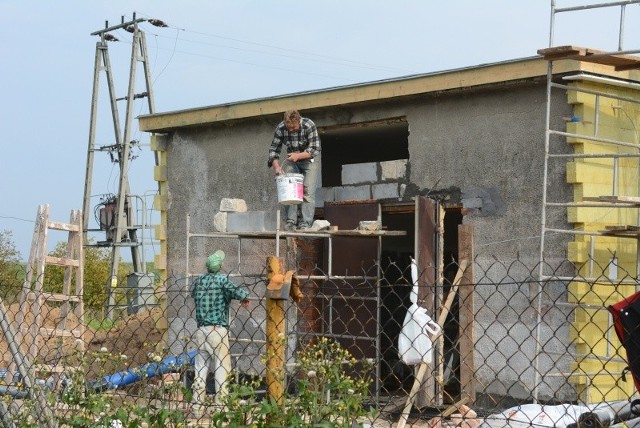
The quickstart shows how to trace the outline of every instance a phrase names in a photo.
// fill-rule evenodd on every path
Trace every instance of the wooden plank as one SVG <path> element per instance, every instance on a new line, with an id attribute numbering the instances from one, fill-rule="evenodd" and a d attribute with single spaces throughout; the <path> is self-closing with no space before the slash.
<path id="1" fill-rule="evenodd" d="M 614 67 L 616 71 L 630 70 L 640 68 L 640 57 L 635 55 L 621 54 L 588 48 L 584 48 L 572 46 L 560 46 L 543 49 L 538 49 L 538 54 L 542 55 L 545 60 L 552 60 L 570 59 L 587 62 Z"/>
<path id="2" fill-rule="evenodd" d="M 40 333 L 46 337 L 69 337 L 80 338 L 81 336 L 79 331 L 73 330 L 54 329 L 50 328 L 40 327 Z"/>
<path id="3" fill-rule="evenodd" d="M 459 410 L 461 406 L 467 404 L 469 401 L 469 397 L 464 397 L 458 401 L 448 407 L 442 412 L 440 416 L 444 418 L 448 417 L 455 413 Z"/>
<path id="4" fill-rule="evenodd" d="M 46 264 L 52 265 L 72 267 L 79 267 L 80 265 L 79 261 L 74 259 L 70 259 L 59 257 L 50 256 L 46 256 L 45 259 Z"/>
<path id="5" fill-rule="evenodd" d="M 61 293 L 43 292 L 42 293 L 43 298 L 48 301 L 69 302 L 79 302 L 80 300 L 79 296 L 65 294 Z"/>
<path id="6" fill-rule="evenodd" d="M 458 292 L 459 286 L 468 264 L 467 260 L 461 260 L 459 267 L 446 299 L 443 305 L 442 310 L 438 318 L 438 323 L 442 329 L 440 333 L 437 336 L 438 349 L 442 350 L 444 346 L 444 328 L 446 320 L 455 297 Z M 444 389 L 444 375 L 443 368 L 444 364 L 442 351 L 439 355 L 438 368 L 439 368 L 436 377 L 436 383 L 440 392 Z M 434 338 L 433 342 L 435 345 L 436 341 Z"/>
<path id="7" fill-rule="evenodd" d="M 34 365 L 34 369 L 39 372 L 60 373 L 68 372 L 70 368 L 67 366 L 58 365 L 40 364 L 36 364 L 38 365 Z"/>
<path id="8" fill-rule="evenodd" d="M 407 398 L 407 401 L 396 428 L 403 428 L 406 424 L 414 400 L 423 383 L 426 372 L 429 365 L 425 363 L 420 363 L 412 388 Z M 457 292 L 459 284 L 463 277 L 463 274 L 469 264 L 467 260 L 461 260 L 451 289 L 443 306 L 442 311 L 437 321 L 441 328 L 445 321 L 454 298 Z M 442 330 L 432 338 L 432 343 L 434 344 L 439 340 L 443 333 L 443 328 Z"/>
<path id="9" fill-rule="evenodd" d="M 640 230 L 616 230 L 612 231 L 606 230 L 604 230 L 599 232 L 608 237 L 609 236 L 628 237 L 635 238 L 640 237 Z"/>
<path id="10" fill-rule="evenodd" d="M 460 260 L 468 260 L 469 264 L 464 271 L 459 292 L 459 342 L 460 364 L 460 395 L 463 400 L 467 398 L 473 404 L 476 400 L 475 359 L 475 346 L 476 342 L 475 327 L 475 309 L 474 254 L 473 225 L 469 224 L 458 225 L 458 256 Z"/>
<path id="11" fill-rule="evenodd" d="M 564 46 L 550 47 L 551 48 L 540 49 L 536 52 L 540 55 L 546 60 L 557 59 L 562 59 L 569 58 L 577 56 L 584 56 L 588 50 L 585 48 L 578 47 L 567 45 Z"/>
<path id="12" fill-rule="evenodd" d="M 79 232 L 81 228 L 77 225 L 58 222 L 53 221 L 49 221 L 48 224 L 49 229 L 72 232 Z"/>
<path id="13" fill-rule="evenodd" d="M 610 226 L 605 226 L 605 230 L 608 231 L 623 231 L 628 230 L 627 227 L 628 226 L 618 225 L 608 225 Z"/>
<path id="14" fill-rule="evenodd" d="M 626 196 L 617 196 L 603 195 L 601 196 L 591 197 L 587 196 L 583 197 L 583 201 L 590 201 L 611 203 L 630 204 L 636 204 L 640 205 L 640 197 Z"/>

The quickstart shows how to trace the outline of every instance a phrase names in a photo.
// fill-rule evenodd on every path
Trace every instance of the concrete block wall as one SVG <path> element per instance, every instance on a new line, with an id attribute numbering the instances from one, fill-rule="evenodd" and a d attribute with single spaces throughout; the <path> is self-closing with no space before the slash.
<path id="1" fill-rule="evenodd" d="M 222 198 L 219 210 L 214 216 L 214 229 L 219 232 L 229 232 L 234 233 L 272 231 L 276 229 L 276 213 L 263 211 L 249 211 L 246 202 L 242 199 Z"/>
<path id="2" fill-rule="evenodd" d="M 319 188 L 316 194 L 316 207 L 323 207 L 325 202 L 353 200 L 384 199 L 402 199 L 406 186 L 408 159 L 343 165 L 341 175 L 341 187 L 325 187 Z"/>

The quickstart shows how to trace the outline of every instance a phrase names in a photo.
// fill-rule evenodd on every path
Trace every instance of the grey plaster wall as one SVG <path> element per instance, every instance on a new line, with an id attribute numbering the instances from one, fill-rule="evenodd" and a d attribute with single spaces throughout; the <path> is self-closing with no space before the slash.
<path id="1" fill-rule="evenodd" d="M 408 201 L 415 195 L 435 195 L 449 203 L 466 207 L 464 221 L 474 225 L 474 248 L 479 266 L 500 259 L 508 266 L 517 260 L 508 273 L 490 270 L 486 275 L 489 283 L 498 284 L 507 278 L 510 282 L 527 280 L 538 263 L 544 159 L 545 111 L 545 84 L 528 84 L 496 88 L 391 100 L 302 112 L 315 120 L 319 127 L 342 125 L 405 116 L 409 125 L 409 156 L 402 198 Z M 167 154 L 169 193 L 168 228 L 168 267 L 171 274 L 178 277 L 203 266 L 206 255 L 213 251 L 211 240 L 190 240 L 188 269 L 186 257 L 186 216 L 190 213 L 191 231 L 213 231 L 213 219 L 222 198 L 243 198 L 249 210 L 278 210 L 274 177 L 266 163 L 268 147 L 279 116 L 268 116 L 200 128 L 182 129 L 170 135 Z M 564 372 L 569 362 L 551 358 L 539 359 L 534 355 L 537 349 L 531 326 L 540 323 L 542 331 L 561 337 L 567 333 L 565 313 L 539 320 L 534 315 L 536 300 L 528 291 L 500 289 L 501 296 L 510 293 L 515 299 L 493 300 L 499 284 L 492 289 L 478 290 L 476 335 L 479 339 L 476 357 L 480 385 L 508 395 L 531 390 L 538 379 L 533 367 L 540 373 Z M 169 286 L 171 304 L 170 316 L 179 319 L 176 323 L 183 327 L 192 315 L 193 307 L 183 290 L 182 281 Z M 487 359 L 494 358 L 497 344 L 504 349 L 504 355 L 518 355 L 516 368 L 508 372 L 498 370 L 502 365 L 486 364 Z M 263 265 L 267 255 L 275 253 L 272 242 L 256 242 L 246 263 Z M 566 243 L 560 235 L 549 243 L 548 261 L 554 263 L 565 258 Z M 552 119 L 555 123 L 571 111 L 561 94 L 557 94 Z M 505 305 L 511 305 L 512 314 L 496 322 L 496 313 Z M 544 381 L 542 395 L 554 394 L 553 382 Z M 552 189 L 555 195 L 568 195 L 571 189 L 565 185 Z M 549 172 L 556 177 L 564 175 L 564 166 L 560 164 Z M 553 221 L 566 222 L 565 217 L 559 214 Z M 229 242 L 225 249 L 233 255 L 233 245 Z M 229 266 L 241 265 L 240 261 L 231 259 Z M 505 335 L 517 336 L 513 341 L 505 341 Z"/>

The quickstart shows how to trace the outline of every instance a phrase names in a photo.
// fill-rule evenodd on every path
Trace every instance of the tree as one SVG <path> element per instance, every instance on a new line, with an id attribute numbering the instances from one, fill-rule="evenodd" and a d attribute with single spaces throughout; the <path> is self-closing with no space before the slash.
<path id="1" fill-rule="evenodd" d="M 110 285 L 111 250 L 107 248 L 95 247 L 85 247 L 84 252 L 84 302 L 87 309 L 101 311 L 105 308 L 107 300 L 107 290 Z M 47 266 L 45 273 L 45 281 L 44 286 L 45 290 L 53 292 L 62 292 L 62 288 L 64 280 L 65 268 L 60 266 Z M 50 254 L 51 256 L 60 257 L 64 257 L 66 253 L 67 242 L 59 242 Z M 129 273 L 127 267 L 121 264 L 118 270 L 119 283 L 123 283 L 123 279 Z M 75 274 L 71 284 L 71 291 L 75 290 Z"/>
<path id="2" fill-rule="evenodd" d="M 9 294 L 14 295 L 21 288 L 23 280 L 23 269 L 21 263 L 21 257 L 19 252 L 16 248 L 13 239 L 12 232 L 8 230 L 0 231 L 0 291 L 4 299 Z"/>

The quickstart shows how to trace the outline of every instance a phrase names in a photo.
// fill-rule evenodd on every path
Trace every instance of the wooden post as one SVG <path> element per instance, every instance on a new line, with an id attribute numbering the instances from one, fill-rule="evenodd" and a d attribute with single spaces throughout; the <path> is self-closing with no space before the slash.
<path id="1" fill-rule="evenodd" d="M 269 398 L 273 399 L 280 405 L 284 405 L 285 358 L 286 330 L 284 300 L 277 300 L 266 298 L 266 320 L 267 342 L 266 346 L 267 356 L 266 372 L 267 392 Z M 280 263 L 278 258 L 270 255 L 267 259 L 267 281 L 269 282 L 274 275 L 280 273 Z"/>
<path id="2" fill-rule="evenodd" d="M 475 403 L 476 398 L 475 371 L 475 362 L 474 364 L 476 338 L 475 333 L 475 305 L 474 298 L 475 294 L 474 279 L 474 271 L 473 230 L 473 226 L 469 224 L 463 224 L 458 226 L 458 246 L 459 260 L 466 260 L 469 262 L 463 276 L 459 290 L 459 341 L 460 363 L 460 375 L 461 399 L 468 398 L 471 404 Z"/>
<path id="3" fill-rule="evenodd" d="M 439 341 L 443 334 L 443 326 L 458 289 L 459 284 L 463 278 L 463 274 L 468 264 L 467 260 L 461 260 L 451 288 L 444 303 L 437 322 L 442 329 L 431 338 L 433 346 Z M 410 411 L 418 392 L 425 380 L 424 377 L 430 364 L 423 362 L 419 364 L 417 373 L 415 377 L 413 386 L 408 396 L 407 401 L 396 428 L 404 428 L 407 422 Z M 440 383 L 443 381 L 438 379 Z"/>

